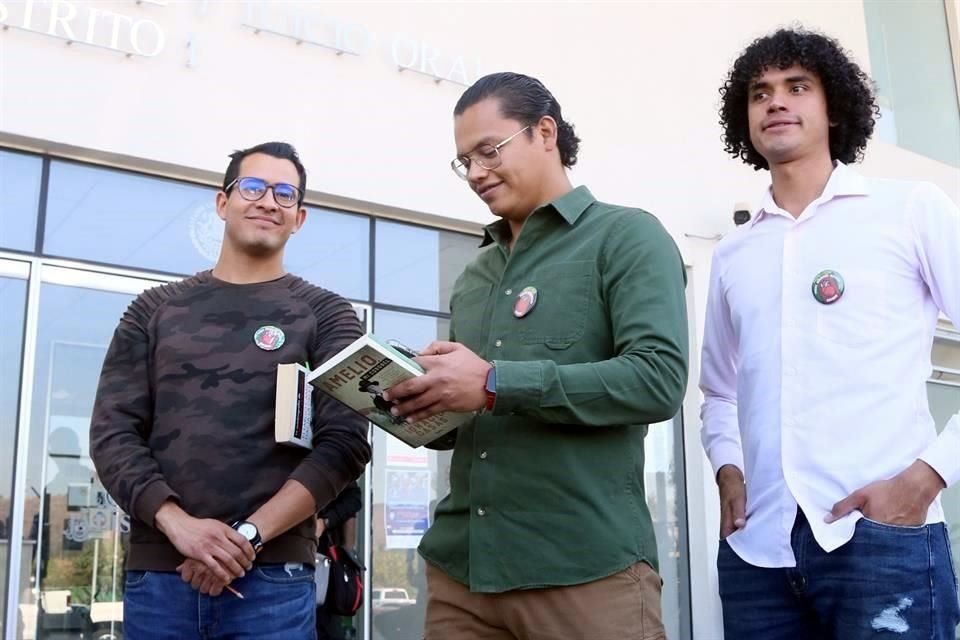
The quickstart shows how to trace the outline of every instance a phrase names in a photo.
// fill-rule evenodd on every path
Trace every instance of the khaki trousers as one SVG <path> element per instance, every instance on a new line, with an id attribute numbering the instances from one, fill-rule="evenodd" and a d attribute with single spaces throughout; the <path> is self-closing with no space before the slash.
<path id="1" fill-rule="evenodd" d="M 647 563 L 639 562 L 616 574 L 591 582 L 579 585 L 510 591 L 496 594 L 472 593 L 463 585 L 453 580 L 440 570 L 427 563 L 426 570 L 428 596 L 424 640 L 666 640 L 661 614 L 661 581 L 656 572 Z"/>

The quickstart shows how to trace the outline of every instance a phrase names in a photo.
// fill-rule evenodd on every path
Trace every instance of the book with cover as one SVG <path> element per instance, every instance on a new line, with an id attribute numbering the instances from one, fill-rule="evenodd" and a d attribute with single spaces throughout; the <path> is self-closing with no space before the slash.
<path id="1" fill-rule="evenodd" d="M 390 413 L 393 403 L 384 399 L 381 394 L 393 385 L 416 376 L 423 375 L 423 370 L 417 363 L 372 334 L 366 334 L 342 350 L 310 373 L 306 380 L 319 390 L 333 397 L 381 428 L 412 447 L 419 447 L 440 437 L 472 419 L 473 413 L 442 413 L 414 423 L 406 423 L 404 418 Z"/>
<path id="2" fill-rule="evenodd" d="M 312 449 L 312 415 L 311 388 L 306 381 L 310 371 L 302 365 L 295 363 L 278 365 L 275 414 L 275 442 L 292 445 L 308 449 Z"/>

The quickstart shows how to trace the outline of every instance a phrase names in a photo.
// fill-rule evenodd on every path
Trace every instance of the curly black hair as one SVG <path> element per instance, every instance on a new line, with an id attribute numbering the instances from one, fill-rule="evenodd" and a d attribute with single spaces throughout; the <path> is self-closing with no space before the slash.
<path id="1" fill-rule="evenodd" d="M 768 67 L 786 69 L 796 64 L 817 75 L 824 87 L 830 124 L 829 141 L 831 159 L 851 163 L 862 159 L 866 144 L 873 132 L 876 118 L 879 113 L 873 82 L 847 54 L 837 41 L 822 34 L 801 29 L 780 29 L 773 34 L 758 39 L 748 46 L 734 64 L 721 89 L 720 123 L 724 130 L 723 139 L 726 152 L 759 170 L 769 168 L 768 162 L 757 152 L 750 140 L 748 118 L 748 103 L 750 83 Z"/>

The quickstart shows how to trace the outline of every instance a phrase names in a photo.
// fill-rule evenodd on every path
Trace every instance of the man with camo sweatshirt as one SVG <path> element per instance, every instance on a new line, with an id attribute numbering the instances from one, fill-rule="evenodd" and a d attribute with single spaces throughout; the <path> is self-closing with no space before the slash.
<path id="1" fill-rule="evenodd" d="M 313 450 L 282 446 L 273 440 L 277 364 L 294 362 L 319 364 L 361 335 L 359 320 L 347 300 L 283 271 L 283 251 L 289 237 L 304 225 L 305 171 L 293 146 L 272 142 L 233 153 L 215 207 L 226 225 L 220 257 L 212 270 L 144 292 L 129 307 L 116 330 L 102 369 L 91 427 L 91 455 L 104 486 L 132 519 L 124 602 L 124 626 L 128 636 L 146 640 L 212 637 L 297 639 L 314 637 L 315 516 L 361 473 L 370 457 L 366 421 L 322 394 L 314 394 Z"/>

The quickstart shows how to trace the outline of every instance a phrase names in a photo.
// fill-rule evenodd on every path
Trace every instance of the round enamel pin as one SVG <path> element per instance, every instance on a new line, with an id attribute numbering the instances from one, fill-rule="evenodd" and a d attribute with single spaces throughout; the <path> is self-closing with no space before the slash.
<path id="1" fill-rule="evenodd" d="M 812 292 L 815 299 L 822 304 L 827 305 L 834 303 L 842 297 L 845 289 L 844 281 L 842 277 L 838 272 L 831 270 L 824 270 L 817 274 L 814 279 L 812 285 Z"/>
<path id="2" fill-rule="evenodd" d="M 524 288 L 517 297 L 515 303 L 513 313 L 517 318 L 521 318 L 527 315 L 536 305 L 538 296 L 538 290 L 534 287 L 530 286 Z"/>
<path id="3" fill-rule="evenodd" d="M 253 337 L 256 346 L 265 351 L 273 351 L 278 349 L 285 343 L 285 334 L 280 328 L 273 326 L 262 326 L 256 330 Z"/>

